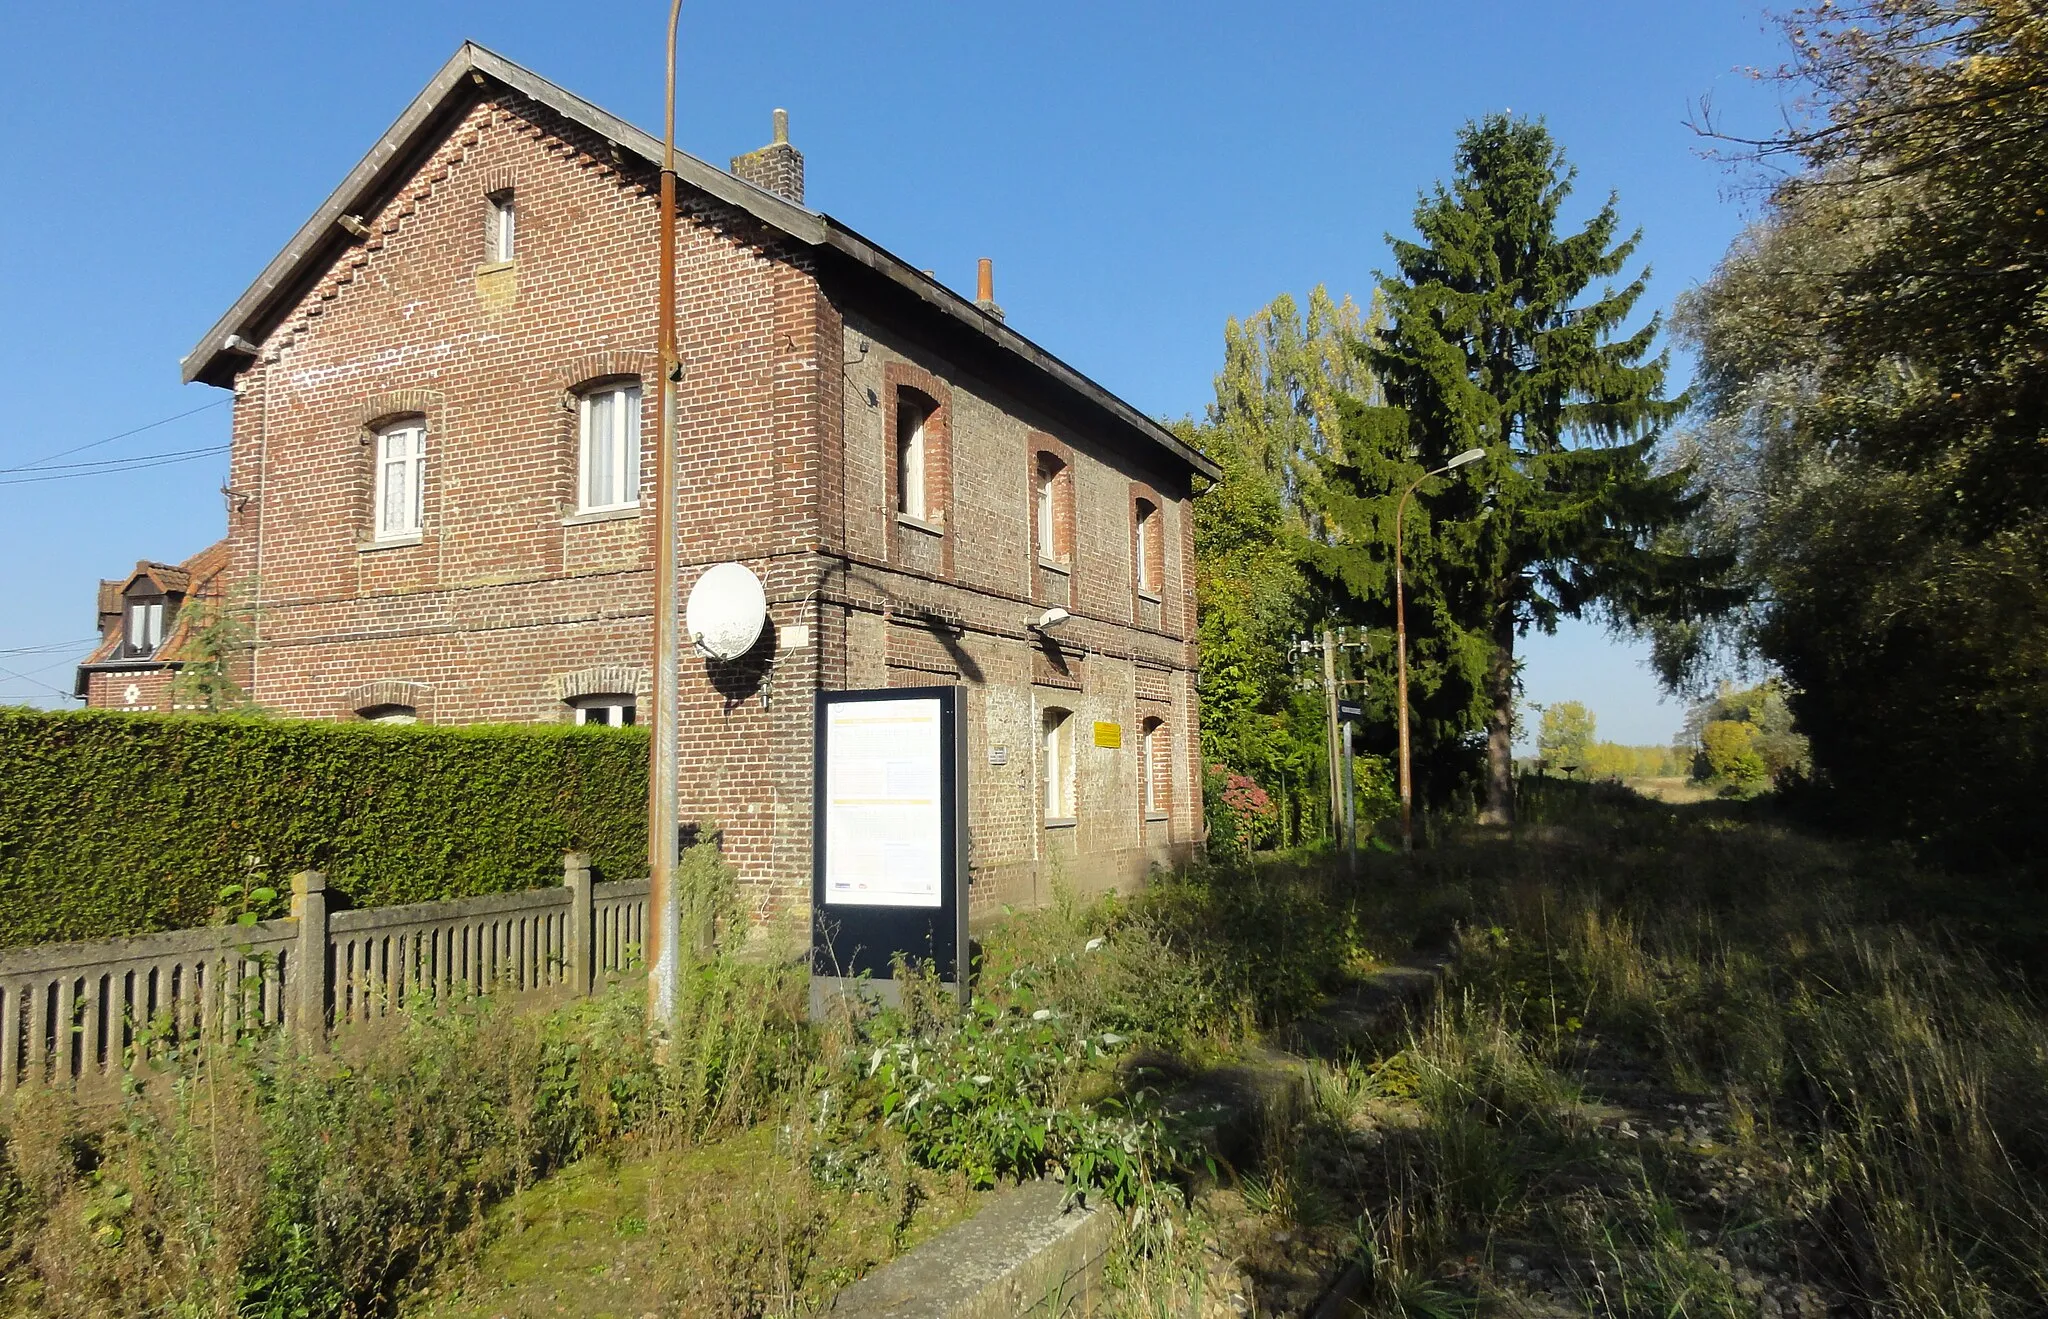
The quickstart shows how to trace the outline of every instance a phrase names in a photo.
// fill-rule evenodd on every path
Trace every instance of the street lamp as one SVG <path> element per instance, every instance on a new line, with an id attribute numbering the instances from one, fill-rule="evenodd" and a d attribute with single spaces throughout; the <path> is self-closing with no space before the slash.
<path id="1" fill-rule="evenodd" d="M 1402 522 L 1407 501 L 1425 481 L 1473 462 L 1484 456 L 1484 448 L 1473 448 L 1459 454 L 1442 467 L 1424 473 L 1407 488 L 1397 505 L 1394 544 L 1396 576 L 1396 601 L 1398 734 L 1402 845 L 1404 853 L 1411 853 L 1413 848 L 1411 767 L 1402 546 Z"/>
<path id="2" fill-rule="evenodd" d="M 674 146 L 676 49 L 681 0 L 673 0 L 668 25 L 664 145 L 659 179 L 658 288 L 658 352 L 660 357 L 657 420 L 654 615 L 654 713 L 650 752 L 649 851 L 650 872 L 646 958 L 648 966 L 649 1023 L 658 1051 L 665 1051 L 676 1011 L 681 935 L 680 895 L 674 885 L 679 836 L 679 625 L 677 604 L 675 428 L 680 367 L 676 345 L 675 302 L 676 155 Z"/>

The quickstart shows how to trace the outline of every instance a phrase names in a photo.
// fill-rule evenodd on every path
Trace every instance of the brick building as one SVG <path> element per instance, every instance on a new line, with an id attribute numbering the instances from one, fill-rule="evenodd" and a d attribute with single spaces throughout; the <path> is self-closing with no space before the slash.
<path id="1" fill-rule="evenodd" d="M 714 825 L 764 912 L 809 903 L 812 693 L 818 689 L 959 683 L 968 688 L 974 904 L 1036 901 L 1059 873 L 1083 888 L 1127 881 L 1200 839 L 1190 484 L 1215 469 L 1176 437 L 1006 326 L 987 281 L 972 302 L 803 203 L 803 165 L 778 111 L 773 143 L 720 169 L 680 156 L 678 250 L 680 587 L 717 562 L 744 562 L 765 584 L 772 624 L 752 653 L 733 663 L 684 658 L 682 817 Z M 651 686 L 658 141 L 502 57 L 466 44 L 184 361 L 185 377 L 235 391 L 227 529 L 207 576 L 249 594 L 256 637 L 244 681 L 259 704 L 286 715 L 431 721 L 628 721 Z M 134 662 L 174 666 L 175 654 L 131 654 L 131 613 L 104 606 L 166 584 L 144 574 L 101 591 L 107 640 L 79 675 L 91 705 L 133 708 Z M 1046 633 L 1033 627 L 1054 606 L 1072 616 Z"/>

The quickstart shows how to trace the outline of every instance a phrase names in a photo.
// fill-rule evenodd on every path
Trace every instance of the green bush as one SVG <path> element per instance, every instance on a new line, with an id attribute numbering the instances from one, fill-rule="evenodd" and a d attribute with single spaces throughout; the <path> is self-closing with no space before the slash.
<path id="1" fill-rule="evenodd" d="M 208 923 L 224 884 L 247 880 L 251 865 L 280 892 L 293 871 L 319 867 L 349 903 L 366 908 L 559 884 L 564 851 L 586 851 L 602 878 L 644 874 L 647 741 L 642 730 L 541 725 L 432 728 L 265 719 L 0 709 L 0 947 L 56 940 L 101 938 Z"/>

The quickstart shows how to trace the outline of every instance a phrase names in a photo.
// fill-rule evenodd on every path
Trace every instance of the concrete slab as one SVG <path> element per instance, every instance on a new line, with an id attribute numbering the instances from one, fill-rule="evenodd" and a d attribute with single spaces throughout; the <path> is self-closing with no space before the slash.
<path id="1" fill-rule="evenodd" d="M 835 1319 L 1011 1319 L 1021 1316 L 1042 1319 L 1091 1314 L 1100 1296 L 1103 1264 L 1110 1244 L 1115 1215 L 1106 1209 L 1066 1207 L 1066 1187 L 1057 1183 L 1037 1181 L 1004 1193 L 970 1220 L 941 1233 L 841 1292 L 830 1307 Z"/>

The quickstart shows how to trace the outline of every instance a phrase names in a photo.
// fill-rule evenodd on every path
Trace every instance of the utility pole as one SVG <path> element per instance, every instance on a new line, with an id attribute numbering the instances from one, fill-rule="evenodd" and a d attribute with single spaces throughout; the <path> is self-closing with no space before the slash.
<path id="1" fill-rule="evenodd" d="M 1336 643 L 1332 630 L 1326 627 L 1321 632 L 1323 680 L 1326 699 L 1326 745 L 1329 773 L 1332 833 L 1342 828 L 1345 817 L 1345 805 L 1339 739 L 1340 735 L 1336 667 Z"/>
<path id="2" fill-rule="evenodd" d="M 649 1027 L 659 1051 L 665 1051 L 676 1012 L 680 949 L 680 896 L 674 884 L 679 838 L 679 663 L 680 623 L 677 604 L 676 517 L 676 448 L 677 394 L 681 371 L 676 342 L 675 236 L 676 222 L 675 89 L 677 33 L 682 0 L 672 0 L 668 29 L 664 151 L 659 179 L 658 438 L 655 469 L 656 484 L 654 614 L 654 713 L 650 751 L 649 852 L 650 874 L 647 943 Z"/>

